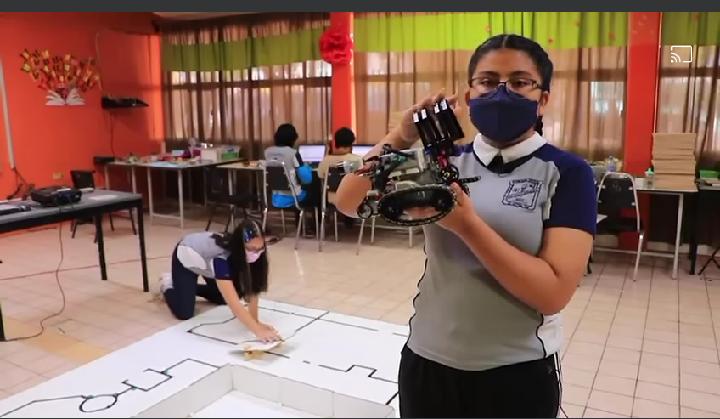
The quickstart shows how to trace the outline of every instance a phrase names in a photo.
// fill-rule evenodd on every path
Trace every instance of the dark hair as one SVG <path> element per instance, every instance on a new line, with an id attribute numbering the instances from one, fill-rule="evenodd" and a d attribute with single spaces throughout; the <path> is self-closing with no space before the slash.
<path id="1" fill-rule="evenodd" d="M 346 127 L 342 127 L 335 132 L 334 137 L 335 147 L 342 148 L 347 148 L 352 146 L 356 138 L 352 130 Z"/>
<path id="2" fill-rule="evenodd" d="M 481 58 L 490 51 L 507 48 L 525 52 L 534 62 L 540 74 L 541 80 L 540 86 L 543 91 L 549 92 L 554 70 L 554 66 L 547 53 L 539 44 L 532 40 L 523 36 L 512 34 L 501 34 L 489 38 L 476 49 L 470 59 L 468 69 L 468 80 L 470 81 Z M 535 129 L 541 136 L 543 133 L 543 127 L 542 116 L 539 116 L 537 121 Z"/>
<path id="3" fill-rule="evenodd" d="M 279 125 L 274 135 L 274 142 L 276 146 L 281 146 L 294 147 L 295 143 L 299 136 L 295 128 L 291 123 L 286 123 Z"/>
<path id="4" fill-rule="evenodd" d="M 212 235 L 215 241 L 218 246 L 230 252 L 229 261 L 230 271 L 234 285 L 239 295 L 244 297 L 256 295 L 267 291 L 268 285 L 268 268 L 267 247 L 258 260 L 251 264 L 246 262 L 245 240 L 244 233 L 246 229 L 251 229 L 262 232 L 261 228 L 255 220 L 246 219 L 231 233 L 225 233 Z"/>

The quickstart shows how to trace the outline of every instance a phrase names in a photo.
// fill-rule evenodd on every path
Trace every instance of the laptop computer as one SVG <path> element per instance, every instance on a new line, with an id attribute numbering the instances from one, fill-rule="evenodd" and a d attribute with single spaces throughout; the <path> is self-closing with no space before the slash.
<path id="1" fill-rule="evenodd" d="M 301 145 L 298 147 L 298 151 L 303 162 L 308 164 L 314 167 L 318 166 L 325 156 L 326 152 L 326 145 Z"/>
<path id="2" fill-rule="evenodd" d="M 363 157 L 375 146 L 371 145 L 363 144 L 361 145 L 353 145 L 352 148 L 352 154 L 357 155 L 361 157 Z"/>

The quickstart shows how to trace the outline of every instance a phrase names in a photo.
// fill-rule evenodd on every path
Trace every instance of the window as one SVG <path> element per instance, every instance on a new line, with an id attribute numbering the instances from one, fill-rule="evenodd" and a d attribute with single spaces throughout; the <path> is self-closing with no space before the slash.
<path id="1" fill-rule="evenodd" d="M 267 66 L 235 71 L 169 72 L 166 78 L 165 92 L 167 107 L 167 135 L 173 139 L 195 138 L 209 143 L 240 143 L 257 141 L 267 144 L 271 140 L 275 127 L 284 122 L 292 122 L 301 134 L 301 141 L 325 141 L 329 135 L 331 65 L 319 60 L 283 65 Z"/>

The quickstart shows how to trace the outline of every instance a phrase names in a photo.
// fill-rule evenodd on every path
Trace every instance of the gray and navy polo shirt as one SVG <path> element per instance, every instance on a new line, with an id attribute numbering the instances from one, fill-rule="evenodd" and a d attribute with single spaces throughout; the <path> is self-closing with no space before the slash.
<path id="1" fill-rule="evenodd" d="M 560 314 L 545 316 L 514 297 L 498 283 L 460 238 L 436 225 L 426 225 L 425 230 L 426 267 L 414 301 L 415 313 L 410 322 L 409 348 L 422 357 L 456 369 L 477 371 L 544 358 L 558 352 L 563 340 Z M 459 169 L 461 178 L 480 177 L 477 182 L 469 184 L 469 195 L 478 214 L 502 237 L 517 248 L 532 255 L 539 254 L 545 228 L 562 227 L 582 230 L 594 235 L 597 209 L 592 169 L 585 161 L 546 142 L 544 138 L 537 134 L 523 142 L 502 150 L 489 146 L 479 134 L 472 143 L 462 147 L 452 161 Z"/>
<path id="2" fill-rule="evenodd" d="M 300 187 L 295 170 L 301 166 L 297 158 L 297 150 L 291 147 L 283 146 L 270 146 L 264 152 L 266 162 L 283 162 L 290 176 L 292 182 L 292 186 L 294 189 L 296 194 L 300 192 Z"/>
<path id="3" fill-rule="evenodd" d="M 178 245 L 176 253 L 178 259 L 185 268 L 198 275 L 206 278 L 221 279 L 231 279 L 231 273 L 229 260 L 230 252 L 217 245 L 214 237 L 215 233 L 209 232 L 190 233 L 183 238 Z"/>

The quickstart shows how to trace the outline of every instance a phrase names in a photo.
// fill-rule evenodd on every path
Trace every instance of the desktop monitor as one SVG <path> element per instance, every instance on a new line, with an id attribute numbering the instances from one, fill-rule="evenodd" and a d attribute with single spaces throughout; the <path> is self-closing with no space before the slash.
<path id="1" fill-rule="evenodd" d="M 322 161 L 325 155 L 325 145 L 299 145 L 298 151 L 304 163 L 318 163 Z"/>
<path id="2" fill-rule="evenodd" d="M 352 148 L 352 154 L 359 155 L 357 156 L 364 157 L 373 147 L 373 145 L 368 145 L 365 144 L 361 145 L 353 145 Z"/>

